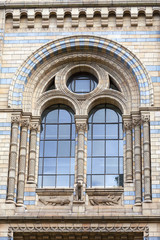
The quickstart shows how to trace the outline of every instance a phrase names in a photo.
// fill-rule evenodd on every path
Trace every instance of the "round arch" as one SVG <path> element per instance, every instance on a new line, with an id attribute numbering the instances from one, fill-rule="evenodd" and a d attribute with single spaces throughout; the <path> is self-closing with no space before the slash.
<path id="1" fill-rule="evenodd" d="M 105 60 L 103 61 L 110 59 L 117 67 L 116 71 L 122 71 L 126 72 L 129 77 L 124 79 L 124 84 L 126 80 L 128 84 L 134 85 L 138 95 L 140 99 L 139 102 L 139 106 L 149 106 L 154 104 L 153 92 L 153 88 L 151 80 L 145 68 L 138 58 L 130 51 L 123 46 L 113 41 L 99 37 L 84 35 L 79 36 L 73 36 L 64 38 L 54 41 L 49 42 L 30 55 L 17 71 L 10 87 L 8 99 L 8 106 L 15 108 L 20 108 L 25 109 L 24 105 L 26 105 L 24 96 L 27 88 L 27 94 L 29 97 L 31 102 L 37 100 L 32 98 L 34 90 L 41 79 L 43 74 L 45 74 L 44 69 L 48 69 L 52 65 L 56 65 L 57 63 L 62 57 L 67 60 L 69 56 L 77 52 L 82 56 L 86 54 L 93 54 L 98 57 L 100 56 Z M 40 72 L 39 76 L 36 75 Z M 65 61 L 63 59 L 63 64 Z"/>

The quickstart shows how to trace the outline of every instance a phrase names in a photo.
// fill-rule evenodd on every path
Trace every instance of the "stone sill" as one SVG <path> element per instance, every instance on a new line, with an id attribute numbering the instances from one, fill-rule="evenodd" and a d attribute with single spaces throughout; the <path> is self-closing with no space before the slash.
<path id="1" fill-rule="evenodd" d="M 65 188 L 46 188 L 40 189 L 42 188 L 38 188 L 37 187 L 36 192 L 39 196 L 58 196 L 56 195 L 61 196 L 72 195 L 74 191 L 74 189 L 72 188 L 67 188 L 69 189 Z"/>
<path id="2" fill-rule="evenodd" d="M 122 187 L 116 187 L 112 188 L 88 188 L 86 189 L 86 193 L 90 196 L 102 196 L 110 194 L 113 195 L 113 194 L 116 195 L 120 195 L 124 192 L 124 188 Z"/>

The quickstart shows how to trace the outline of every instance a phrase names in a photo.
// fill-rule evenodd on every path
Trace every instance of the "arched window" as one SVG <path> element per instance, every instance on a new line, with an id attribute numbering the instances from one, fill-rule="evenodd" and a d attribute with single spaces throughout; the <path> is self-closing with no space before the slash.
<path id="1" fill-rule="evenodd" d="M 112 105 L 106 104 L 102 104 L 104 105 L 99 105 L 94 108 L 91 112 L 89 116 L 88 127 L 88 136 L 87 151 L 88 149 L 87 158 L 87 187 L 106 187 L 119 186 L 123 186 L 123 140 L 122 121 L 122 117 L 120 112 L 118 108 L 117 108 Z"/>
<path id="2" fill-rule="evenodd" d="M 74 183 L 75 154 L 75 131 L 74 114 L 72 110 L 68 107 L 64 105 L 58 104 L 60 105 L 54 105 L 45 110 L 42 115 L 41 131 L 40 138 L 40 149 L 39 162 L 38 185 L 40 187 L 73 187 Z"/>
<path id="3" fill-rule="evenodd" d="M 94 90 L 96 87 L 98 83 L 98 81 L 96 77 L 90 73 L 84 72 L 74 73 L 68 80 L 67 83 L 67 87 L 73 92 L 79 94 L 83 94 L 88 93 Z"/>

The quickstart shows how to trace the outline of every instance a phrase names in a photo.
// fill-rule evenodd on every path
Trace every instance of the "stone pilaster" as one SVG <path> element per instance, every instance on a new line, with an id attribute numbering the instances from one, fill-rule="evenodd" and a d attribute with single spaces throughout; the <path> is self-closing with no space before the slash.
<path id="1" fill-rule="evenodd" d="M 19 165 L 18 170 L 18 179 L 17 196 L 17 206 L 21 206 L 23 204 L 24 198 L 24 189 L 25 181 L 26 163 L 27 145 L 28 128 L 29 124 L 29 119 L 22 119 L 21 124 L 21 130 L 20 147 Z"/>
<path id="2" fill-rule="evenodd" d="M 17 154 L 18 136 L 18 128 L 20 120 L 20 116 L 18 115 L 13 115 L 11 119 L 12 124 L 11 131 L 11 139 L 10 148 L 9 165 L 8 182 L 7 198 L 7 202 L 10 203 L 14 202 L 15 187 L 16 175 L 16 168 Z"/>
<path id="3" fill-rule="evenodd" d="M 151 201 L 151 167 L 150 144 L 150 126 L 149 121 L 150 123 L 150 117 L 149 113 L 142 113 L 143 131 L 143 150 L 144 168 L 144 201 L 149 202 Z"/>
<path id="4" fill-rule="evenodd" d="M 142 198 L 142 171 L 141 154 L 141 119 L 140 115 L 133 115 L 134 134 L 134 151 L 135 169 L 135 203 L 137 204 L 141 204 Z"/>
<path id="5" fill-rule="evenodd" d="M 132 135 L 132 121 L 130 116 L 124 116 L 123 118 L 125 133 L 126 131 L 126 182 L 132 182 L 133 180 L 133 152 Z"/>
<path id="6" fill-rule="evenodd" d="M 85 132 L 87 128 L 87 125 L 86 118 L 84 119 L 76 119 L 76 129 L 78 134 L 78 138 L 77 155 L 77 173 L 76 190 L 77 188 L 76 195 L 76 200 L 83 200 L 83 194 L 84 176 L 84 165 L 85 149 L 84 145 L 85 141 Z"/>
<path id="7" fill-rule="evenodd" d="M 35 122 L 31 122 L 30 127 L 30 144 L 29 155 L 28 172 L 28 183 L 35 183 L 35 169 L 36 157 L 37 141 L 37 133 L 39 125 L 39 121 Z"/>

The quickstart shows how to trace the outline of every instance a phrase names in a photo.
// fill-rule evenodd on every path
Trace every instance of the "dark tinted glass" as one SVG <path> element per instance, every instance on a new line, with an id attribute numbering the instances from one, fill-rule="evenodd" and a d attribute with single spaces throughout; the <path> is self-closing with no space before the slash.
<path id="1" fill-rule="evenodd" d="M 88 93 L 94 90 L 96 87 L 98 83 L 98 82 L 97 78 L 93 75 L 89 73 L 85 72 L 80 72 L 75 74 L 74 74 L 68 79 L 67 83 L 67 87 L 73 92 L 79 94 L 83 94 Z"/>

